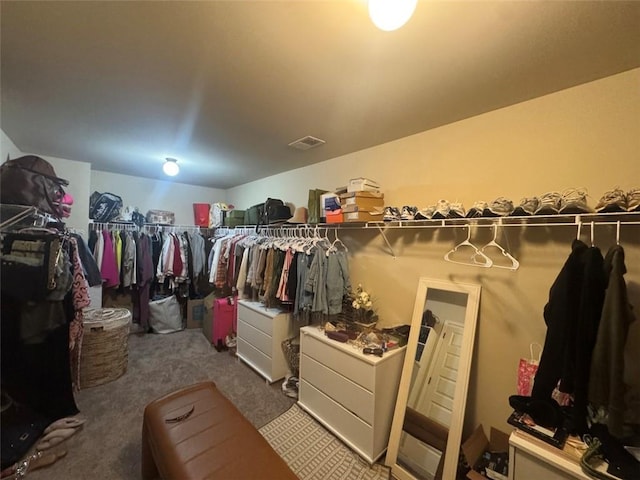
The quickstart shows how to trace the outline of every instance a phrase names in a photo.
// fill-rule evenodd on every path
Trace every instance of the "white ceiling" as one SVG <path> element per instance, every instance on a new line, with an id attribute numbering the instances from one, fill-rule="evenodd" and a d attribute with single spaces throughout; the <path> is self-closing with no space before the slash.
<path id="1" fill-rule="evenodd" d="M 1 127 L 21 151 L 93 163 L 94 170 L 165 179 L 160 170 L 164 157 L 177 157 L 182 168 L 175 181 L 225 189 L 283 171 L 299 168 L 640 66 L 640 1 L 421 1 L 408 25 L 395 32 L 380 32 L 369 21 L 364 0 L 322 1 L 115 1 L 111 2 L 1 1 Z M 293 150 L 287 144 L 308 134 L 323 139 L 327 144 L 307 151 Z"/>

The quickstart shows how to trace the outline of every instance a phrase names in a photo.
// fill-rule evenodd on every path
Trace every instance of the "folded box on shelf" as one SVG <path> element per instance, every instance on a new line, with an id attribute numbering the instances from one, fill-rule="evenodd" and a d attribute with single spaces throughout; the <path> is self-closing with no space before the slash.
<path id="1" fill-rule="evenodd" d="M 384 193 L 377 191 L 353 191 L 340 194 L 340 199 L 342 204 L 349 203 L 356 203 L 364 199 L 384 199 Z"/>
<path id="2" fill-rule="evenodd" d="M 368 212 L 374 215 L 377 214 L 382 214 L 384 210 L 384 204 L 380 203 L 375 205 L 366 204 L 362 205 L 353 203 L 354 204 L 347 204 L 342 207 L 342 211 L 345 213 L 360 212 Z"/>
<path id="3" fill-rule="evenodd" d="M 360 178 L 350 179 L 347 188 L 347 192 L 364 191 L 377 191 L 380 189 L 380 185 L 376 182 L 370 179 L 359 177 Z"/>
<path id="4" fill-rule="evenodd" d="M 363 211 L 358 211 L 356 212 L 344 213 L 344 222 L 373 222 L 382 221 L 383 217 L 382 212 L 378 213 L 369 212 Z"/>
<path id="5" fill-rule="evenodd" d="M 344 222 L 344 215 L 342 209 L 339 209 L 331 211 L 328 210 L 324 212 L 326 216 L 326 223 L 340 223 Z"/>

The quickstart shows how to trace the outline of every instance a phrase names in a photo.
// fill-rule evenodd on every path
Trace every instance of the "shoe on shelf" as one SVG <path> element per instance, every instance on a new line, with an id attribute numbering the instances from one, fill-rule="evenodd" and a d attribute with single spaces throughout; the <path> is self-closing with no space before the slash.
<path id="1" fill-rule="evenodd" d="M 415 221 L 416 220 L 430 220 L 432 217 L 435 211 L 435 206 L 429 206 L 422 209 L 418 210 L 414 216 Z"/>
<path id="2" fill-rule="evenodd" d="M 399 210 L 395 207 L 394 207 L 389 206 L 384 208 L 383 215 L 383 221 L 396 221 L 401 220 L 401 215 Z"/>
<path id="3" fill-rule="evenodd" d="M 484 210 L 482 216 L 487 217 L 509 216 L 513 212 L 514 208 L 512 201 L 504 197 L 499 197 L 491 202 Z"/>
<path id="4" fill-rule="evenodd" d="M 451 202 L 450 207 L 449 218 L 464 218 L 466 214 L 466 212 L 462 203 L 460 202 Z"/>
<path id="5" fill-rule="evenodd" d="M 450 209 L 450 205 L 447 200 L 439 199 L 436 205 L 434 214 L 432 215 L 432 219 L 444 219 L 449 218 Z"/>
<path id="6" fill-rule="evenodd" d="M 483 216 L 484 209 L 488 208 L 488 207 L 487 203 L 483 201 L 476 201 L 473 205 L 468 211 L 466 215 L 466 218 L 474 218 Z"/>
<path id="7" fill-rule="evenodd" d="M 561 214 L 570 214 L 593 213 L 593 209 L 587 205 L 587 193 L 585 188 L 572 188 L 564 191 L 561 198 L 559 212 Z"/>
<path id="8" fill-rule="evenodd" d="M 417 212 L 417 207 L 413 206 L 403 206 L 400 214 L 401 220 L 414 220 Z"/>
<path id="9" fill-rule="evenodd" d="M 513 216 L 529 216 L 534 215 L 535 211 L 538 209 L 540 202 L 539 198 L 534 196 L 535 197 L 528 197 L 522 198 L 520 204 L 515 208 L 511 214 Z"/>
<path id="10" fill-rule="evenodd" d="M 631 190 L 626 194 L 627 206 L 627 212 L 636 212 L 640 211 L 640 188 L 636 188 Z"/>
<path id="11" fill-rule="evenodd" d="M 595 210 L 599 213 L 620 212 L 624 212 L 628 211 L 628 204 L 626 195 L 621 189 L 617 188 L 606 192 L 601 198 L 596 206 Z"/>
<path id="12" fill-rule="evenodd" d="M 533 215 L 554 215 L 559 213 L 561 198 L 562 200 L 562 195 L 558 192 L 547 192 L 539 197 L 540 202 L 538 207 Z"/>

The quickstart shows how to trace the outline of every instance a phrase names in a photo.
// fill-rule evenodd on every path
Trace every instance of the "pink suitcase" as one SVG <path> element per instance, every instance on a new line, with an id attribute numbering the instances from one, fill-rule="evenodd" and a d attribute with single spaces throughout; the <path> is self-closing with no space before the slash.
<path id="1" fill-rule="evenodd" d="M 231 333 L 237 332 L 237 296 L 228 296 L 230 297 L 219 298 L 215 300 L 213 308 L 212 318 L 203 320 L 203 332 L 205 335 L 218 351 L 225 350 L 225 337 Z"/>

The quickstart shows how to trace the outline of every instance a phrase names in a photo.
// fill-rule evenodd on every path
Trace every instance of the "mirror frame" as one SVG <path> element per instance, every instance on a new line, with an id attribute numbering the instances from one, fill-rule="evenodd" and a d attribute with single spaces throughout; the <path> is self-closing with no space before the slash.
<path id="1" fill-rule="evenodd" d="M 467 308 L 465 312 L 462 343 L 453 402 L 452 415 L 445 455 L 442 479 L 456 478 L 456 473 L 463 429 L 471 363 L 473 352 L 480 298 L 481 286 L 476 284 L 471 284 L 421 277 L 419 281 L 412 317 L 411 326 L 396 403 L 385 464 L 391 468 L 393 477 L 402 480 L 415 480 L 415 476 L 397 462 L 401 436 L 412 376 L 423 313 L 426 305 L 429 289 L 434 289 L 459 293 L 464 293 L 468 295 Z"/>

